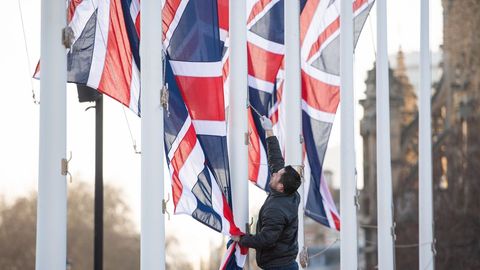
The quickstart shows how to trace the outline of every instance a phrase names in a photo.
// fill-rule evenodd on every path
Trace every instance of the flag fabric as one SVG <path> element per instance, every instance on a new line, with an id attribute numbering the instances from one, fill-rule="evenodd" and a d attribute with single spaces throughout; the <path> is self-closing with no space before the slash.
<path id="1" fill-rule="evenodd" d="M 115 99 L 131 109 L 135 113 L 140 115 L 140 83 L 139 30 L 139 0 L 71 0 L 68 5 L 67 16 L 68 25 L 74 33 L 73 45 L 67 51 L 67 82 L 82 84 L 97 90 Z M 34 77 L 40 78 L 40 65 L 38 65 Z"/>
<path id="2" fill-rule="evenodd" d="M 245 254 L 249 253 L 248 252 L 248 248 L 240 247 L 238 243 L 234 242 L 233 240 L 229 240 L 227 244 L 227 249 L 225 254 L 223 258 L 222 259 L 219 269 L 222 270 L 239 270 L 243 269 L 243 265 L 245 264 L 246 258 Z"/>
<path id="3" fill-rule="evenodd" d="M 340 53 L 339 42 L 340 29 L 339 24 L 340 0 L 325 1 L 313 0 L 304 0 L 300 2 L 301 69 L 302 91 L 302 125 L 304 141 L 304 181 L 305 214 L 325 226 L 338 230 L 340 229 L 340 219 L 327 184 L 323 176 L 322 167 L 331 129 L 339 101 L 339 57 Z M 250 0 L 247 5 L 247 34 L 249 58 L 249 71 L 248 75 L 250 108 L 249 121 L 250 142 L 249 151 L 249 180 L 268 192 L 269 179 L 263 130 L 259 120 L 260 115 L 268 115 L 274 124 L 274 129 L 283 150 L 285 132 L 288 132 L 288 125 L 285 121 L 285 109 L 282 100 L 284 92 L 283 86 L 284 26 L 283 0 Z M 353 0 L 355 35 L 355 40 L 357 40 L 374 0 Z"/>
<path id="4" fill-rule="evenodd" d="M 174 214 L 187 214 L 215 230 L 228 235 L 240 235 L 241 233 L 233 221 L 233 216 L 224 191 L 228 189 L 221 183 L 216 175 L 221 174 L 223 178 L 227 177 L 228 171 L 216 168 L 208 161 L 204 145 L 201 141 L 187 107 L 185 103 L 170 64 L 166 62 L 166 80 L 169 84 L 169 109 L 164 115 L 165 139 L 165 149 L 167 157 L 167 162 L 171 177 L 174 207 Z"/>
<path id="5" fill-rule="evenodd" d="M 305 214 L 315 220 L 331 228 L 340 229 L 340 220 L 322 173 L 322 166 L 334 118 L 340 99 L 340 0 L 333 1 L 308 1 L 305 5 L 301 17 L 300 37 L 301 41 L 302 114 L 303 134 L 305 142 L 305 189 L 308 193 L 305 198 Z M 354 0 L 353 4 L 354 28 L 354 39 L 356 43 L 371 8 L 375 0 Z"/>
<path id="6" fill-rule="evenodd" d="M 176 214 L 187 214 L 204 224 L 228 236 L 237 236 L 243 234 L 236 226 L 233 220 L 227 144 L 227 127 L 226 123 L 224 85 L 228 84 L 228 49 L 226 45 L 228 38 L 228 0 L 176 1 L 167 0 L 163 8 L 164 47 L 167 55 L 166 72 L 166 80 L 169 90 L 169 111 L 164 115 L 165 131 L 165 141 L 168 165 L 172 179 L 173 200 Z M 220 269 L 242 269 L 246 259 L 247 249 L 241 247 L 236 243 L 232 243 L 229 248 Z"/>
<path id="7" fill-rule="evenodd" d="M 248 111 L 249 137 L 249 180 L 269 193 L 269 186 L 270 174 L 268 170 L 265 135 L 260 123 L 260 115 L 270 115 L 269 111 L 272 109 L 272 102 L 275 102 L 275 95 L 276 77 L 282 63 L 284 54 L 284 25 L 283 16 L 284 10 L 283 0 L 249 0 L 247 3 L 247 41 L 248 63 L 248 91 L 250 107 Z"/>

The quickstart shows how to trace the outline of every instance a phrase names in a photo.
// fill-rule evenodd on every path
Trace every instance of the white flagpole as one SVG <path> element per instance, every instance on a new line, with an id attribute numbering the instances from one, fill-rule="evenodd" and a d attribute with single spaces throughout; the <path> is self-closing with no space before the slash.
<path id="1" fill-rule="evenodd" d="M 163 109 L 160 102 L 161 90 L 163 86 L 162 41 L 162 5 L 161 0 L 141 0 L 141 41 L 140 45 L 141 67 L 141 107 L 142 111 L 141 126 L 141 139 L 142 143 L 141 166 L 141 270 L 154 270 L 165 269 L 165 233 L 164 214 L 162 210 L 162 201 L 164 197 L 164 144 Z"/>
<path id="2" fill-rule="evenodd" d="M 41 7 L 41 78 L 40 82 L 41 94 L 39 143 L 39 168 L 37 212 L 36 259 L 36 270 L 58 270 L 66 268 L 67 203 L 66 180 L 65 175 L 62 171 L 62 159 L 66 159 L 66 55 L 65 48 L 62 43 L 62 30 L 66 25 L 66 8 L 65 1 L 43 0 Z"/>
<path id="3" fill-rule="evenodd" d="M 432 203 L 433 199 L 432 192 L 432 153 L 431 130 L 431 80 L 429 36 L 429 0 L 421 0 L 421 6 L 420 57 L 420 85 L 419 108 L 419 269 L 434 270 L 433 235 L 433 207 Z"/>
<path id="4" fill-rule="evenodd" d="M 353 153 L 354 145 L 354 118 L 353 79 L 353 13 L 351 0 L 341 0 L 340 31 L 340 44 L 341 48 L 340 53 L 340 68 L 341 84 L 340 88 L 341 102 L 341 182 L 340 202 L 341 228 L 340 234 L 341 242 L 341 269 L 346 270 L 357 269 L 358 260 L 357 239 L 357 215 L 355 201 L 356 192 L 355 169 L 355 161 Z"/>
<path id="5" fill-rule="evenodd" d="M 248 145 L 246 139 L 248 133 L 247 110 L 248 99 L 247 72 L 246 19 L 246 1 L 230 0 L 229 6 L 230 34 L 230 57 L 229 59 L 230 67 L 229 90 L 230 88 L 228 121 L 230 167 L 231 177 L 231 189 L 233 204 L 234 220 L 239 229 L 245 232 L 248 222 L 249 215 L 248 202 L 249 195 L 248 190 Z"/>
<path id="6" fill-rule="evenodd" d="M 376 149 L 377 155 L 377 187 L 378 243 L 378 269 L 394 269 L 394 245 L 392 225 L 393 220 L 392 211 L 392 187 L 391 164 L 390 141 L 390 119 L 389 96 L 389 84 L 387 36 L 387 11 L 386 0 L 377 0 L 377 46 L 376 69 L 376 95 L 377 121 L 377 145 Z"/>
<path id="7" fill-rule="evenodd" d="M 284 1 L 285 31 L 285 86 L 284 88 L 285 94 L 286 122 L 290 130 L 285 135 L 285 160 L 287 165 L 291 165 L 297 167 L 302 165 L 302 139 L 301 141 L 302 131 L 301 91 L 300 64 L 300 10 L 299 1 L 292 1 L 288 0 Z M 298 191 L 300 195 L 301 199 L 298 212 L 298 245 L 300 253 L 304 247 L 304 187 L 303 182 Z"/>

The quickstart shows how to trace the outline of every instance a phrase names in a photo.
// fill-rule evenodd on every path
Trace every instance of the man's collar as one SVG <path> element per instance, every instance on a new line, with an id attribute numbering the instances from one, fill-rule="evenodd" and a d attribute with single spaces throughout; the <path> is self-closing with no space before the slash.
<path id="1" fill-rule="evenodd" d="M 271 195 L 275 197 L 278 197 L 287 196 L 285 193 L 277 191 L 272 189 L 271 191 Z"/>

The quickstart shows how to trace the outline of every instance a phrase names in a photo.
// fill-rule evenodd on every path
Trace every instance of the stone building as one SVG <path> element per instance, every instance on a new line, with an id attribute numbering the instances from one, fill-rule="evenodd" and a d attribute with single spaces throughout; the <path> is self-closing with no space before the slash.
<path id="1" fill-rule="evenodd" d="M 417 151 L 417 101 L 415 90 L 407 76 L 403 53 L 400 49 L 397 56 L 395 70 L 389 69 L 390 105 L 390 123 L 392 170 L 392 190 L 399 190 L 405 187 L 403 179 L 407 178 L 410 173 L 409 169 L 415 166 L 418 158 Z M 366 99 L 359 101 L 364 108 L 364 117 L 361 121 L 360 127 L 363 140 L 364 158 L 364 188 L 360 195 L 360 218 L 359 222 L 365 238 L 364 258 L 366 263 L 366 269 L 374 269 L 377 263 L 377 235 L 376 226 L 377 222 L 376 185 L 376 93 L 375 83 L 376 77 L 375 68 L 368 72 L 366 83 Z M 405 221 L 415 220 L 416 215 L 414 202 L 416 194 L 414 187 L 404 190 L 401 195 L 396 195 L 394 212 Z"/>
<path id="2" fill-rule="evenodd" d="M 480 269 L 480 175 L 480 141 L 477 137 L 480 131 L 480 31 L 480 0 L 442 0 L 444 11 L 444 35 L 442 68 L 442 77 L 432 86 L 432 146 L 434 213 L 434 236 L 436 243 L 435 269 Z M 418 247 L 410 244 L 418 243 L 418 120 L 415 91 L 402 64 L 403 54 L 400 50 L 397 58 L 398 64 L 390 73 L 391 144 L 394 218 L 396 225 L 396 269 L 418 269 Z M 376 252 L 376 184 L 375 69 L 369 71 L 366 83 L 366 100 L 360 101 L 365 111 L 361 124 L 364 147 L 364 189 L 361 195 L 360 227 L 365 232 L 366 246 L 364 254 L 367 269 L 374 269 L 377 263 Z"/>

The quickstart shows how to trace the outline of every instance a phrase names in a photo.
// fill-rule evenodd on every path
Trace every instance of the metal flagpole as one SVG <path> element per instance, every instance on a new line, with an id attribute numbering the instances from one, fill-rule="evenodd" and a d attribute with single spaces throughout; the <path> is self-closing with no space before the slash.
<path id="1" fill-rule="evenodd" d="M 341 83 L 340 87 L 341 113 L 341 175 L 340 210 L 342 227 L 340 232 L 341 246 L 341 269 L 346 270 L 357 269 L 358 260 L 357 239 L 357 215 L 355 201 L 356 192 L 355 169 L 355 158 L 351 151 L 354 149 L 354 117 L 353 78 L 353 13 L 351 0 L 341 0 L 340 30 L 340 69 Z"/>
<path id="2" fill-rule="evenodd" d="M 248 147 L 247 140 L 248 132 L 247 109 L 248 100 L 247 73 L 246 21 L 246 1 L 230 0 L 229 6 L 230 34 L 230 59 L 229 98 L 228 127 L 230 164 L 236 164 L 230 167 L 232 182 L 232 191 L 233 209 L 235 224 L 244 232 L 246 232 L 249 217 L 248 200 L 249 196 L 248 189 Z"/>
<path id="3" fill-rule="evenodd" d="M 377 0 L 377 46 L 376 69 L 376 101 L 377 115 L 376 113 L 377 145 L 376 149 L 377 155 L 377 187 L 378 243 L 378 265 L 379 269 L 394 269 L 394 248 L 393 231 L 392 200 L 392 185 L 391 164 L 390 141 L 390 119 L 389 96 L 389 84 L 387 36 L 387 14 L 386 0 Z"/>
<path id="4" fill-rule="evenodd" d="M 302 165 L 302 120 L 301 103 L 300 52 L 300 10 L 299 1 L 284 1 L 285 31 L 285 96 L 286 122 L 290 130 L 285 135 L 285 163 L 297 167 Z M 298 242 L 299 250 L 302 251 L 304 247 L 304 187 L 303 182 L 298 191 L 301 197 L 301 200 L 298 212 Z"/>
<path id="5" fill-rule="evenodd" d="M 163 80 L 162 49 L 162 29 L 158 23 L 162 21 L 162 5 L 161 0 L 141 0 L 141 33 L 142 41 L 140 45 L 141 67 L 141 84 L 142 88 L 141 99 L 142 116 L 141 121 L 141 139 L 142 143 L 141 164 L 141 270 L 158 270 L 165 269 L 165 229 L 164 214 L 161 210 L 164 196 L 164 134 L 163 117 L 164 113 L 161 103 L 161 91 L 164 84 Z"/>
<path id="6" fill-rule="evenodd" d="M 103 180 L 103 95 L 99 95 L 96 101 L 95 110 L 95 115 L 96 119 L 95 126 L 95 185 L 94 209 L 95 207 L 94 216 L 94 270 L 103 270 L 103 213 L 104 203 Z"/>
<path id="7" fill-rule="evenodd" d="M 433 212 L 432 177 L 432 153 L 431 130 L 431 80 L 429 36 L 429 0 L 421 0 L 421 7 L 420 55 L 420 76 L 419 111 L 419 269 L 424 269 L 433 270 L 434 268 Z"/>
<path id="8" fill-rule="evenodd" d="M 40 117 L 39 148 L 39 168 L 37 212 L 36 257 L 36 270 L 58 270 L 66 268 L 67 201 L 66 184 L 66 91 L 66 57 L 65 48 L 62 43 L 62 30 L 66 25 L 66 1 L 43 0 L 41 6 L 41 77 L 40 84 L 41 94 Z"/>

